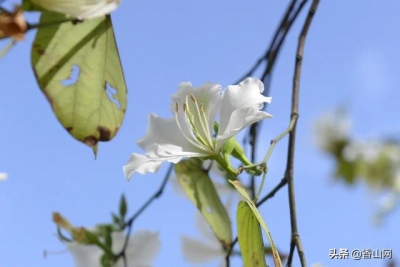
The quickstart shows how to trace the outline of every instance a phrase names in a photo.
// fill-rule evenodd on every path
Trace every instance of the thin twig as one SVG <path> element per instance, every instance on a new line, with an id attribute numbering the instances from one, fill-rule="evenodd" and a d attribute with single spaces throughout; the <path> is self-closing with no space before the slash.
<path id="1" fill-rule="evenodd" d="M 165 188 L 167 181 L 168 181 L 173 169 L 174 165 L 174 164 L 171 163 L 163 180 L 159 188 L 146 202 L 131 218 L 126 224 L 127 226 L 133 223 L 136 218 L 141 215 L 141 214 L 153 201 L 161 196 Z"/>
<path id="2" fill-rule="evenodd" d="M 238 241 L 238 237 L 236 237 L 233 242 L 232 242 L 228 251 L 227 252 L 225 259 L 225 267 L 230 267 L 230 258 L 232 251 L 234 247 L 237 243 Z"/>
<path id="3" fill-rule="evenodd" d="M 277 58 L 288 33 L 304 6 L 308 0 L 291 0 L 276 30 L 266 51 L 256 62 L 236 83 L 238 83 L 248 77 L 253 75 L 257 69 L 261 66 L 263 62 L 267 62 L 262 76 L 262 80 L 265 86 L 264 95 L 269 95 L 270 91 L 271 77 Z M 251 159 L 253 163 L 256 160 L 257 134 L 261 124 L 260 122 L 251 125 L 249 131 L 245 136 L 243 143 L 249 142 L 251 148 Z M 269 196 L 272 192 L 272 196 L 263 198 L 258 202 L 258 206 L 264 203 L 267 199 L 271 197 L 286 184 L 286 179 L 283 185 L 282 182 L 266 196 Z M 230 249 L 227 253 L 226 258 L 226 266 L 229 267 L 230 263 L 230 256 L 232 251 L 238 240 L 237 236 L 232 243 Z M 255 179 L 252 175 L 250 182 L 250 186 L 252 197 L 254 198 L 256 193 L 255 186 Z M 265 110 L 267 106 L 265 105 L 263 109 Z"/>
<path id="4" fill-rule="evenodd" d="M 275 188 L 270 191 L 267 195 L 262 198 L 256 203 L 256 207 L 258 207 L 260 206 L 269 199 L 275 196 L 276 193 L 283 187 L 287 184 L 287 179 L 285 176 L 280 182 L 280 183 L 275 186 Z"/>
<path id="5" fill-rule="evenodd" d="M 307 0 L 303 0 L 295 9 L 298 0 L 292 0 L 288 6 L 278 26 L 264 55 L 260 57 L 249 71 L 243 75 L 243 76 L 238 82 L 252 75 L 265 60 L 266 66 L 261 78 L 265 86 L 264 95 L 269 95 L 271 76 L 275 63 L 287 34 L 303 7 Z M 245 143 L 247 138 L 251 149 L 251 161 L 255 162 L 256 160 L 257 134 L 262 122 L 257 122 L 251 126 L 248 133 L 245 138 L 244 143 Z M 252 199 L 255 199 L 256 195 L 256 191 L 255 176 L 250 176 L 250 191 Z M 266 110 L 266 104 L 263 109 Z"/>
<path id="6" fill-rule="evenodd" d="M 289 201 L 291 228 L 291 232 L 290 253 L 288 259 L 287 266 L 291 266 L 295 247 L 296 246 L 302 267 L 306 267 L 306 260 L 300 237 L 298 232 L 296 212 L 296 208 L 294 186 L 293 176 L 294 168 L 295 139 L 296 133 L 296 127 L 297 123 L 296 122 L 293 128 L 289 135 L 287 165 L 285 175 L 287 177 Z M 296 54 L 292 96 L 291 120 L 295 119 L 297 120 L 299 112 L 298 110 L 299 102 L 299 89 L 303 57 L 306 37 L 315 13 L 319 3 L 319 0 L 313 0 L 299 37 L 298 45 Z"/>
<path id="7" fill-rule="evenodd" d="M 125 251 L 127 247 L 129 242 L 129 238 L 131 231 L 133 223 L 147 208 L 153 201 L 161 196 L 170 177 L 174 166 L 175 165 L 171 163 L 167 171 L 159 188 L 138 210 L 125 224 L 124 228 L 128 228 L 127 233 L 125 240 L 124 245 L 120 253 L 116 255 L 117 259 L 121 257 L 124 257 Z"/>

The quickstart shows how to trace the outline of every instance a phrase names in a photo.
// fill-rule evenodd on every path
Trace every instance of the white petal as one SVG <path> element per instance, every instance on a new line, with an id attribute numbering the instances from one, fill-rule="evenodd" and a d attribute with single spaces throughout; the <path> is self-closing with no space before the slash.
<path id="1" fill-rule="evenodd" d="M 186 153 L 182 152 L 178 155 L 174 155 L 158 156 L 152 151 L 149 155 L 145 155 L 137 154 L 136 153 L 132 154 L 127 164 L 123 166 L 123 170 L 125 177 L 129 180 L 136 171 L 141 174 L 145 174 L 149 172 L 152 173 L 157 172 L 163 162 L 167 161 L 175 164 L 179 162 L 182 158 L 187 157 L 194 157 L 203 156 L 205 155 L 194 153 Z M 163 148 L 158 146 L 161 150 Z M 157 145 L 155 149 L 157 151 Z M 172 151 L 170 148 L 168 151 Z"/>
<path id="2" fill-rule="evenodd" d="M 219 141 L 217 148 L 221 147 L 225 141 L 249 125 L 262 119 L 272 117 L 271 115 L 260 110 L 263 106 L 264 103 L 271 103 L 271 97 L 266 97 L 261 94 L 264 89 L 263 83 L 259 80 L 255 78 L 248 78 L 237 85 L 228 86 L 224 93 L 221 106 L 219 130 L 217 138 L 217 142 Z"/>
<path id="3" fill-rule="evenodd" d="M 155 114 L 151 114 L 148 120 L 148 124 L 149 124 L 146 135 L 140 140 L 137 141 L 138 146 L 140 146 L 143 150 L 148 151 L 154 149 L 154 144 L 160 145 L 166 148 L 168 146 L 172 149 L 180 148 L 181 151 L 199 153 L 199 149 L 187 141 L 181 132 L 176 123 L 175 119 L 163 119 L 159 117 Z"/>
<path id="4" fill-rule="evenodd" d="M 196 88 L 192 87 L 192 84 L 188 82 L 184 82 L 179 85 L 178 92 L 171 96 L 172 102 L 171 106 L 172 112 L 175 108 L 175 103 L 183 104 L 185 101 L 187 96 L 193 95 L 196 99 L 199 105 L 202 103 L 203 105 L 203 109 L 208 121 L 210 130 L 212 131 L 216 115 L 219 112 L 222 99 L 221 92 L 221 86 L 217 84 L 211 83 L 206 83 Z M 194 107 L 191 104 L 189 107 L 193 113 Z M 196 123 L 196 127 L 200 127 L 200 125 Z"/>
<path id="5" fill-rule="evenodd" d="M 196 215 L 196 226 L 200 233 L 202 237 L 205 237 L 208 241 L 207 245 L 216 249 L 216 250 L 220 250 L 221 249 L 221 245 L 219 241 L 213 232 L 211 228 L 200 212 L 197 212 Z"/>
<path id="6" fill-rule="evenodd" d="M 136 172 L 143 174 L 150 172 L 154 173 L 159 169 L 161 164 L 165 161 L 173 163 L 178 163 L 183 157 L 204 157 L 209 155 L 197 147 L 187 141 L 177 126 L 174 119 L 163 119 L 152 113 L 149 118 L 149 126 L 146 135 L 140 140 L 136 142 L 140 147 L 146 151 L 146 155 L 137 154 L 133 153 L 127 164 L 123 168 L 125 176 L 128 179 Z"/>
<path id="7" fill-rule="evenodd" d="M 191 263 L 204 263 L 219 258 L 223 258 L 224 254 L 222 250 L 214 247 L 192 238 L 186 237 L 181 237 L 182 247 L 183 252 L 185 259 Z"/>
<path id="8" fill-rule="evenodd" d="M 92 245 L 83 245 L 76 242 L 62 242 L 66 245 L 70 252 L 73 257 L 75 263 L 75 267 L 100 267 L 102 266 L 100 262 L 103 252 L 98 246 Z"/>
<path id="9" fill-rule="evenodd" d="M 142 230 L 129 237 L 128 245 L 125 251 L 126 259 L 129 267 L 136 267 L 151 266 L 153 261 L 160 249 L 160 241 L 158 237 L 158 233 L 145 230 Z M 113 253 L 119 253 L 121 250 L 123 248 L 126 236 L 124 232 L 112 232 L 113 248 Z M 123 260 L 119 260 L 116 267 L 123 267 Z"/>
<path id="10" fill-rule="evenodd" d="M 2 181 L 6 180 L 8 176 L 7 173 L 0 173 L 0 181 Z"/>
<path id="11" fill-rule="evenodd" d="M 217 138 L 217 150 L 221 148 L 224 143 L 230 138 L 235 135 L 243 129 L 248 126 L 263 119 L 269 118 L 273 117 L 270 114 L 250 107 L 251 108 L 245 108 L 236 110 L 232 112 L 230 117 L 228 123 L 223 131 L 219 131 Z"/>
<path id="12" fill-rule="evenodd" d="M 154 232 L 143 230 L 136 233 L 131 237 L 129 245 L 127 252 L 128 262 L 132 262 L 132 267 L 137 266 L 151 265 L 152 262 L 156 257 L 161 247 L 161 243 L 159 237 L 159 232 Z"/>
<path id="13" fill-rule="evenodd" d="M 64 14 L 80 19 L 91 19 L 103 16 L 110 13 L 116 9 L 120 5 L 120 0 L 77 0 L 73 1 L 59 0 L 32 0 L 33 3 L 47 10 L 56 12 Z"/>

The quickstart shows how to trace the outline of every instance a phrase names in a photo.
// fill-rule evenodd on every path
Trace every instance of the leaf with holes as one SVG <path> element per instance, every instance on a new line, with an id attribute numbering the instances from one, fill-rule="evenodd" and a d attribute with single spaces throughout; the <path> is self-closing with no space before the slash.
<path id="1" fill-rule="evenodd" d="M 175 165 L 175 173 L 185 193 L 188 197 L 196 206 L 199 210 L 212 229 L 214 233 L 220 241 L 222 246 L 226 249 L 229 249 L 232 239 L 231 221 L 228 214 L 219 197 L 214 185 L 205 170 L 202 169 L 202 161 L 196 158 L 182 161 Z"/>
<path id="2" fill-rule="evenodd" d="M 98 142 L 111 140 L 117 133 L 123 121 L 126 108 L 126 98 L 127 92 L 110 16 L 74 24 L 69 22 L 56 25 L 39 28 L 33 44 L 31 55 L 33 68 L 40 87 L 50 103 L 58 119 L 63 126 L 73 137 L 91 147 L 96 154 Z M 66 17 L 55 13 L 43 12 L 39 23 L 43 24 L 62 19 Z"/>
<path id="3" fill-rule="evenodd" d="M 238 238 L 239 243 L 242 255 L 243 262 L 245 267 L 267 266 L 265 259 L 265 255 L 262 236 L 260 225 L 256 217 L 250 207 L 249 204 L 243 201 L 240 201 L 237 210 L 237 216 Z"/>

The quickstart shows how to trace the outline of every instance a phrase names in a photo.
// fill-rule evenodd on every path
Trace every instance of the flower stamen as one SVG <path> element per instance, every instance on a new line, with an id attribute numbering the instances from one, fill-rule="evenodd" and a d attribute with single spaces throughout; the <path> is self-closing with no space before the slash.
<path id="1" fill-rule="evenodd" d="M 192 95 L 190 95 L 191 98 L 195 105 L 197 113 L 201 126 L 203 132 L 209 147 L 212 148 L 214 147 L 213 143 L 211 139 L 211 135 L 209 130 L 208 127 L 208 123 L 203 107 L 203 103 L 200 103 L 200 109 L 196 98 Z"/>
<path id="2" fill-rule="evenodd" d="M 198 148 L 204 151 L 209 152 L 208 149 L 208 147 L 206 147 L 202 144 L 198 142 L 200 141 L 196 138 L 191 138 L 188 136 L 187 135 L 181 126 L 178 116 L 179 108 L 178 103 L 176 103 L 175 116 L 175 120 L 180 131 L 186 140 L 193 145 Z M 183 109 L 185 112 L 185 103 Z"/>
<path id="3" fill-rule="evenodd" d="M 211 147 L 214 147 L 214 142 L 212 140 L 212 134 L 210 130 L 208 120 L 206 115 L 204 111 L 204 106 L 202 102 L 200 105 L 200 111 L 202 120 L 204 120 L 204 125 L 202 124 L 203 128 L 204 127 L 204 131 L 206 132 L 206 136 L 208 137 Z M 205 125 L 205 127 L 203 126 Z"/>
<path id="4" fill-rule="evenodd" d="M 197 139 L 205 146 L 209 148 L 211 148 L 204 139 L 200 132 L 198 130 L 195 124 L 194 117 L 192 113 L 190 112 L 188 100 L 188 96 L 186 96 L 186 102 L 184 105 L 185 114 L 186 114 L 188 118 L 192 128 L 193 133 L 196 139 Z M 192 99 L 193 101 L 193 96 L 189 95 Z M 197 103 L 195 102 L 196 107 L 197 107 Z M 186 110 L 185 108 L 186 106 Z"/>

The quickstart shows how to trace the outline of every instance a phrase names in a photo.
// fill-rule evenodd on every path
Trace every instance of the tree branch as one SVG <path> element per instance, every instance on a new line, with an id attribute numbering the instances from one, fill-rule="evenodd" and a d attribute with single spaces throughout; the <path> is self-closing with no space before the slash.
<path id="1" fill-rule="evenodd" d="M 256 207 L 258 207 L 260 206 L 269 199 L 275 196 L 276 193 L 287 184 L 287 179 L 285 176 L 280 182 L 280 183 L 275 186 L 275 188 L 270 191 L 266 196 L 262 198 L 256 203 Z"/>
<path id="2" fill-rule="evenodd" d="M 266 62 L 266 66 L 261 78 L 265 86 L 264 95 L 269 95 L 271 77 L 275 64 L 277 58 L 288 32 L 307 1 L 308 0 L 303 0 L 296 6 L 299 0 L 291 0 L 278 26 L 264 55 L 260 57 L 247 73 L 242 76 L 237 83 L 250 76 L 259 68 L 263 62 Z M 249 131 L 244 140 L 245 144 L 247 139 L 251 149 L 251 161 L 255 162 L 256 160 L 257 134 L 262 122 L 258 122 L 251 125 Z M 254 199 L 256 195 L 256 190 L 255 177 L 251 175 L 250 182 L 250 191 L 252 199 Z M 266 110 L 266 104 L 263 109 Z"/>
<path id="3" fill-rule="evenodd" d="M 295 247 L 297 247 L 298 253 L 302 267 L 306 267 L 306 261 L 299 233 L 298 233 L 296 209 L 293 174 L 294 172 L 294 164 L 295 144 L 296 128 L 297 124 L 296 122 L 293 128 L 289 135 L 287 165 L 285 175 L 287 177 L 289 201 L 291 228 L 291 233 L 290 252 L 287 264 L 287 266 L 291 266 Z M 293 83 L 292 96 L 291 119 L 297 120 L 299 114 L 298 110 L 299 100 L 299 90 L 302 65 L 305 43 L 308 31 L 320 0 L 313 0 L 299 37 L 298 45 L 296 55 Z"/>
<path id="4" fill-rule="evenodd" d="M 264 95 L 269 95 L 271 82 L 271 77 L 277 58 L 289 31 L 308 0 L 291 0 L 282 18 L 277 27 L 269 45 L 266 51 L 255 63 L 236 83 L 238 83 L 248 77 L 253 75 L 256 70 L 265 62 L 266 64 L 265 69 L 261 78 L 265 86 Z M 248 142 L 251 148 L 251 159 L 254 163 L 256 159 L 257 134 L 259 130 L 261 123 L 256 123 L 251 125 L 251 126 L 243 141 L 244 144 Z M 285 177 L 271 192 L 257 203 L 257 207 L 261 205 L 267 200 L 275 195 L 287 182 Z M 230 249 L 227 253 L 226 258 L 226 266 L 229 267 L 230 263 L 230 256 L 232 251 L 238 240 L 237 236 L 232 243 Z M 250 182 L 250 186 L 252 198 L 254 198 L 256 193 L 255 186 L 255 179 L 252 175 Z M 264 110 L 267 108 L 264 105 Z"/>

